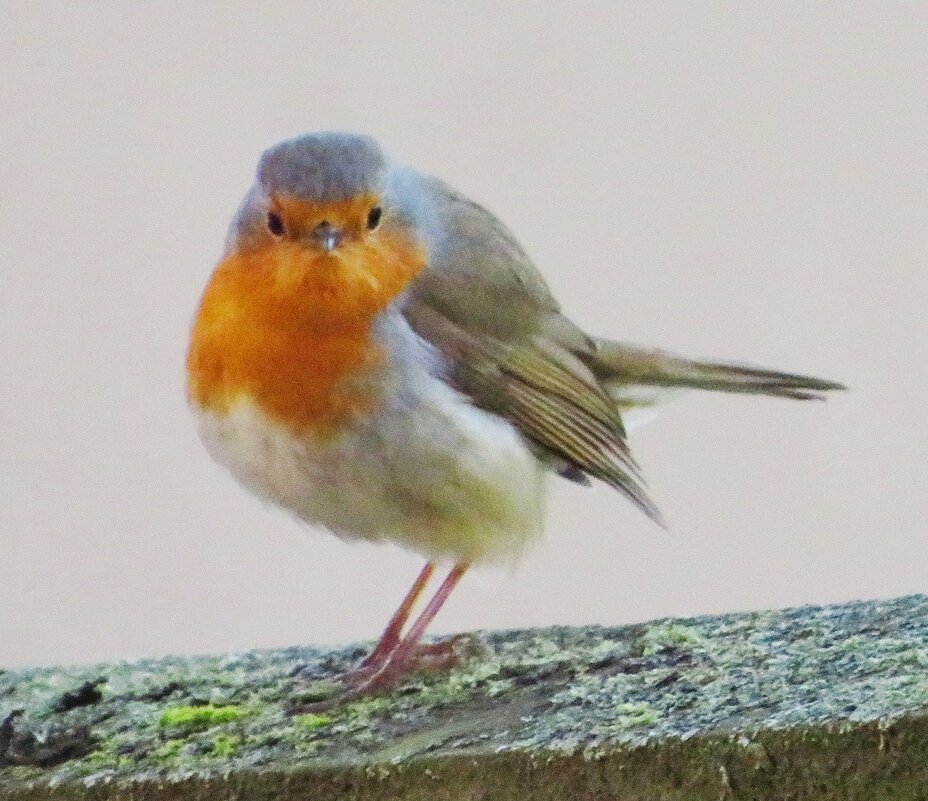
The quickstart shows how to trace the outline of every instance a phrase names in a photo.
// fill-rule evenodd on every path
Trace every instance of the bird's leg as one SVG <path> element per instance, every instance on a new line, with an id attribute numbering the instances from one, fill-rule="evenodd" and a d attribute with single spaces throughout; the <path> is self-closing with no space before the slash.
<path id="1" fill-rule="evenodd" d="M 358 666 L 358 671 L 366 671 L 375 672 L 384 665 L 390 655 L 400 643 L 402 631 L 415 604 L 434 572 L 434 566 L 431 562 L 427 562 L 398 608 L 391 618 L 374 648 L 363 659 Z"/>
<path id="2" fill-rule="evenodd" d="M 456 638 L 431 646 L 419 647 L 419 641 L 428 626 L 468 568 L 468 564 L 458 564 L 451 570 L 409 631 L 395 647 L 383 664 L 368 680 L 355 687 L 351 694 L 353 697 L 390 690 L 397 685 L 402 677 L 416 666 L 417 657 L 421 653 L 417 649 L 422 648 L 421 654 L 422 659 L 435 661 L 436 656 L 442 657 L 446 663 L 453 658 L 453 646 Z"/>
<path id="3" fill-rule="evenodd" d="M 452 637 L 435 644 L 420 645 L 419 641 L 430 623 L 467 569 L 469 565 L 458 565 L 452 569 L 407 634 L 400 639 L 399 635 L 417 599 L 434 571 L 434 566 L 430 563 L 425 566 L 411 589 L 390 621 L 379 642 L 358 667 L 339 678 L 348 688 L 327 700 L 297 704 L 290 707 L 289 714 L 324 712 L 342 703 L 370 694 L 388 691 L 397 685 L 403 676 L 420 663 L 428 663 L 429 668 L 449 666 L 456 658 L 456 646 L 462 636 Z"/>

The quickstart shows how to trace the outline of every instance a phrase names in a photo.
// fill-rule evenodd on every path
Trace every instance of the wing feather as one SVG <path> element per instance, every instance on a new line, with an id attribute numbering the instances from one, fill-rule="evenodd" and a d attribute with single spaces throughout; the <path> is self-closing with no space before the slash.
<path id="1" fill-rule="evenodd" d="M 420 227 L 428 250 L 428 264 L 412 284 L 403 311 L 414 330 L 442 354 L 449 382 L 480 407 L 510 421 L 552 468 L 576 481 L 594 477 L 620 490 L 648 515 L 660 521 L 659 513 L 647 494 L 639 469 L 628 448 L 619 406 L 582 357 L 596 348 L 592 340 L 562 314 L 546 283 L 512 234 L 494 215 L 438 180 L 407 170 L 398 174 L 402 212 Z"/>

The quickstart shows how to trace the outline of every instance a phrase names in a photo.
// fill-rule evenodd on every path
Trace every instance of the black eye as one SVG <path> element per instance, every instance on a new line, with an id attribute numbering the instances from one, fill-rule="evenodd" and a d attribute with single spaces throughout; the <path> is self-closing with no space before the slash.
<path id="1" fill-rule="evenodd" d="M 367 218 L 367 227 L 370 231 L 376 229 L 380 222 L 382 217 L 382 208 L 379 206 L 375 206 L 370 209 Z"/>
<path id="2" fill-rule="evenodd" d="M 273 211 L 270 211 L 267 216 L 267 226 L 269 231 L 275 236 L 281 236 L 284 232 L 284 224 L 279 214 Z"/>

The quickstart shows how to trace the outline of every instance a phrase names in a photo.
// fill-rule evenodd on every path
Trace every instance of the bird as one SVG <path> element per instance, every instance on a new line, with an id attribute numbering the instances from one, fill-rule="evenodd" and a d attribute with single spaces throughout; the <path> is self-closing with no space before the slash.
<path id="1" fill-rule="evenodd" d="M 187 397 L 200 437 L 210 455 L 256 496 L 346 540 L 387 541 L 423 555 L 426 563 L 369 654 L 343 677 L 347 697 L 390 691 L 430 656 L 442 660 L 440 644 L 421 644 L 426 628 L 469 568 L 486 563 L 513 563 L 542 533 L 549 474 L 582 484 L 598 481 L 616 489 L 653 521 L 663 523 L 628 445 L 626 420 L 664 394 L 694 389 L 808 400 L 845 388 L 839 382 L 720 361 L 702 361 L 589 334 L 563 314 L 544 279 L 512 232 L 494 214 L 442 181 L 388 157 L 374 137 L 355 133 L 325 131 L 300 135 L 269 147 L 260 157 L 254 181 L 234 215 L 221 256 L 204 289 L 191 328 L 186 360 Z M 416 603 L 440 566 L 448 572 L 420 614 L 410 622 Z"/>

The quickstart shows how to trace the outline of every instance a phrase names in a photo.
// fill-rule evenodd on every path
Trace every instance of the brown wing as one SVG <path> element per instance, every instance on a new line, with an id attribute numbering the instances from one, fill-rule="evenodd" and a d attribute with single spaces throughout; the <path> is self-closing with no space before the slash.
<path id="1" fill-rule="evenodd" d="M 403 312 L 414 330 L 441 352 L 448 367 L 448 381 L 480 407 L 511 421 L 555 471 L 575 480 L 588 476 L 601 480 L 620 490 L 654 520 L 661 517 L 646 493 L 638 468 L 629 452 L 618 406 L 578 354 L 592 353 L 595 344 L 563 315 L 543 280 L 513 236 L 495 216 L 436 180 L 420 177 L 420 189 L 429 194 L 429 206 L 439 216 L 429 222 L 442 230 L 429 251 L 429 264 L 412 284 Z"/>

